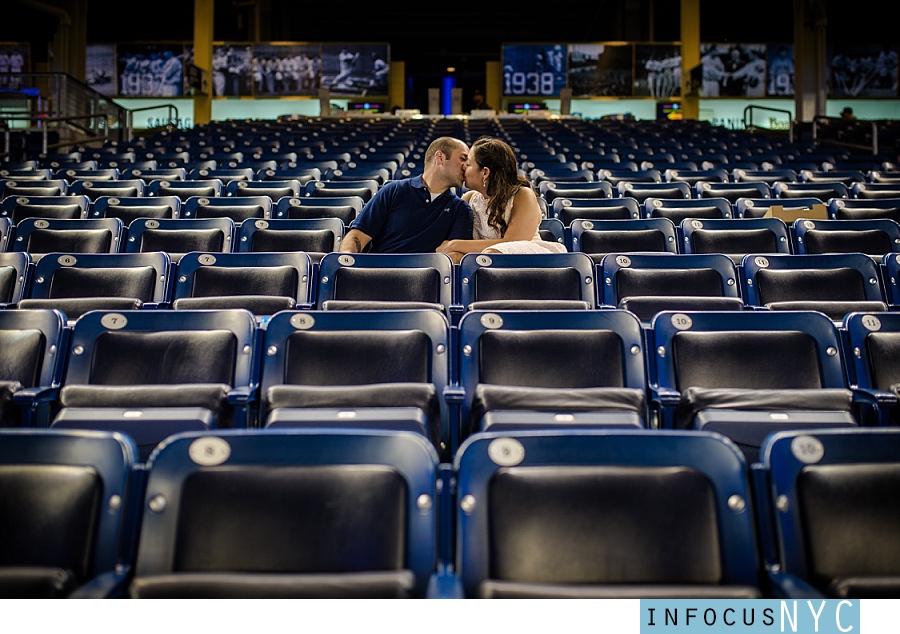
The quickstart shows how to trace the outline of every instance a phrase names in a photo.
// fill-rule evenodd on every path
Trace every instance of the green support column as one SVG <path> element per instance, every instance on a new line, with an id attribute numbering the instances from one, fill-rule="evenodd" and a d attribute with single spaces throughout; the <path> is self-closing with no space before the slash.
<path id="1" fill-rule="evenodd" d="M 681 18 L 680 22 L 681 42 L 682 70 L 687 71 L 700 64 L 700 0 L 681 0 Z M 684 118 L 694 120 L 699 119 L 699 97 L 697 93 L 690 94 L 690 76 L 683 71 L 682 78 L 682 106 Z"/>
<path id="2" fill-rule="evenodd" d="M 194 95 L 194 124 L 205 124 L 210 122 L 212 118 L 212 94 L 211 75 L 213 40 L 214 10 L 214 0 L 194 0 L 194 65 L 203 70 L 203 74 L 206 79 L 203 90 Z"/>

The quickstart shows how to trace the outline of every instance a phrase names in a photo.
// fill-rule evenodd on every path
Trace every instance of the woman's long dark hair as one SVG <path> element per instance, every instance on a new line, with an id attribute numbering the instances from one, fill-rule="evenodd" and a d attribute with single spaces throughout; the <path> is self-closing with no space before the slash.
<path id="1" fill-rule="evenodd" d="M 531 182 L 518 171 L 518 164 L 515 154 L 510 146 L 501 140 L 493 137 L 482 137 L 475 141 L 470 149 L 470 155 L 480 168 L 488 167 L 490 171 L 488 179 L 486 194 L 488 198 L 488 224 L 499 232 L 501 236 L 505 235 L 507 225 L 505 210 L 509 200 L 523 187 L 531 188 Z"/>

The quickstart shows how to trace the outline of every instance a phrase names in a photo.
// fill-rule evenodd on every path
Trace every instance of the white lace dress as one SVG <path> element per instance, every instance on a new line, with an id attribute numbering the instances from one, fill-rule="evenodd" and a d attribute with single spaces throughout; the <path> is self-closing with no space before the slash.
<path id="1" fill-rule="evenodd" d="M 529 254 L 552 253 L 566 253 L 566 248 L 562 244 L 542 240 L 539 231 L 537 229 L 534 236 L 530 241 L 524 240 L 498 243 L 488 248 L 490 252 Z M 478 240 L 482 239 L 489 240 L 499 239 L 502 237 L 499 232 L 488 224 L 488 200 L 478 192 L 474 192 L 469 202 L 473 212 L 473 239 Z M 508 222 L 515 197 L 511 197 L 506 206 L 505 217 Z"/>

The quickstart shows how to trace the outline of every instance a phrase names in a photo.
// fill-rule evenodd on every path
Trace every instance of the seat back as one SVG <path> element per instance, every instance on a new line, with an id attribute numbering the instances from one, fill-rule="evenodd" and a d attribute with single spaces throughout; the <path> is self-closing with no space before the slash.
<path id="1" fill-rule="evenodd" d="M 227 217 L 233 220 L 236 225 L 248 219 L 256 219 L 269 218 L 274 206 L 272 197 L 265 195 L 254 196 L 247 194 L 235 197 L 227 196 L 208 197 L 204 196 L 192 196 L 185 201 L 180 217 L 186 219 L 195 219 Z"/>
<path id="2" fill-rule="evenodd" d="M 5 198 L 0 203 L 0 217 L 8 218 L 14 225 L 26 218 L 45 218 L 78 219 L 84 217 L 92 202 L 86 196 L 76 195 L 65 195 L 63 196 L 13 196 Z"/>
<path id="3" fill-rule="evenodd" d="M 509 254 L 486 254 L 472 253 L 464 255 L 459 264 L 458 302 L 464 309 L 476 302 L 496 301 L 513 302 L 524 300 L 584 302 L 593 309 L 597 300 L 592 261 L 585 253 L 568 253 L 531 255 Z"/>
<path id="4" fill-rule="evenodd" d="M 644 216 L 649 218 L 656 217 L 669 218 L 674 224 L 679 225 L 684 219 L 691 218 L 725 219 L 733 217 L 732 204 L 724 198 L 690 199 L 665 199 L 652 197 L 644 199 Z"/>
<path id="5" fill-rule="evenodd" d="M 54 253 L 42 258 L 35 267 L 33 279 L 19 307 L 47 307 L 58 308 L 71 319 L 77 318 L 87 310 L 110 307 L 103 300 L 114 298 L 124 300 L 119 308 L 132 308 L 167 302 L 169 295 L 169 271 L 171 264 L 168 254 L 157 252 L 140 254 L 72 254 Z"/>
<path id="6" fill-rule="evenodd" d="M 4 518 L 0 533 L 0 571 L 4 571 L 4 596 L 26 598 L 54 598 L 68 596 L 71 591 L 104 574 L 112 575 L 130 568 L 125 530 L 131 503 L 131 473 L 136 453 L 133 443 L 119 434 L 64 432 L 42 429 L 0 429 L 0 512 Z"/>
<path id="7" fill-rule="evenodd" d="M 694 186 L 696 198 L 725 198 L 734 205 L 739 198 L 771 198 L 771 190 L 767 183 L 759 182 L 735 183 L 732 182 L 698 181 Z"/>
<path id="8" fill-rule="evenodd" d="M 781 432 L 769 438 L 763 450 L 768 489 L 767 494 L 775 524 L 779 566 L 784 573 L 796 576 L 811 584 L 825 595 L 842 598 L 886 598 L 895 596 L 900 585 L 900 555 L 896 548 L 896 527 L 900 517 L 900 462 L 900 429 L 849 429 L 845 430 L 805 430 L 801 432 Z"/>
<path id="9" fill-rule="evenodd" d="M 798 219 L 791 225 L 796 242 L 796 253 L 801 254 L 845 253 L 863 253 L 875 258 L 880 258 L 888 253 L 900 251 L 900 223 L 886 218 L 866 220 L 824 220 Z"/>
<path id="10" fill-rule="evenodd" d="M 304 252 L 242 253 L 207 253 L 194 252 L 183 255 L 176 266 L 172 308 L 246 308 L 258 316 L 274 312 L 308 306 L 310 299 L 310 274 L 312 266 L 309 256 Z"/>
<path id="11" fill-rule="evenodd" d="M 93 200 L 101 196 L 111 196 L 126 197 L 143 196 L 147 191 L 147 185 L 145 181 L 139 178 L 106 180 L 96 180 L 81 179 L 73 181 L 69 188 L 69 194 L 83 195 Z"/>
<path id="12" fill-rule="evenodd" d="M 139 252 L 162 251 L 168 253 L 175 262 L 185 253 L 194 251 L 220 253 L 232 252 L 235 229 L 234 221 L 226 217 L 193 220 L 183 219 L 137 219 L 128 226 L 125 242 L 125 252 Z"/>
<path id="13" fill-rule="evenodd" d="M 438 305 L 448 314 L 453 300 L 453 283 L 454 275 L 452 261 L 444 254 L 345 254 L 334 252 L 325 255 L 320 262 L 316 299 L 318 308 L 327 310 L 334 301 L 347 302 L 408 302 Z"/>
<path id="14" fill-rule="evenodd" d="M 94 200 L 91 205 L 88 217 L 93 218 L 107 218 L 111 217 L 120 218 L 127 227 L 133 221 L 139 218 L 168 219 L 178 218 L 183 203 L 180 198 L 173 196 L 148 197 L 144 196 L 130 197 L 101 196 Z"/>
<path id="15" fill-rule="evenodd" d="M 838 198 L 828 201 L 828 210 L 829 218 L 837 220 L 854 219 L 870 219 L 885 218 L 900 222 L 900 198 L 893 197 L 881 199 L 842 199 Z"/>
<path id="16" fill-rule="evenodd" d="M 425 440 L 413 434 L 268 429 L 247 433 L 183 434 L 155 453 L 149 464 L 147 503 L 162 499 L 166 503 L 160 511 L 144 515 L 136 567 L 138 586 L 162 575 L 215 575 L 206 579 L 211 585 L 222 579 L 239 582 L 247 575 L 251 586 L 256 575 L 279 575 L 282 579 L 298 581 L 305 575 L 314 575 L 297 596 L 352 596 L 353 586 L 343 582 L 348 574 L 410 570 L 414 577 L 413 596 L 424 596 L 429 577 L 435 572 L 438 517 L 436 481 L 437 454 Z M 218 457 L 199 461 L 192 457 L 207 446 Z M 190 589 L 176 587 L 172 596 L 190 596 Z"/>
<path id="17" fill-rule="evenodd" d="M 836 326 L 824 315 L 807 311 L 777 312 L 744 311 L 733 313 L 700 312 L 682 313 L 665 311 L 658 314 L 652 324 L 654 343 L 656 347 L 653 382 L 661 388 L 682 391 L 690 387 L 717 388 L 790 389 L 846 388 L 846 382 Z"/>
<path id="18" fill-rule="evenodd" d="M 559 219 L 566 227 L 570 227 L 573 221 L 578 219 L 599 220 L 610 220 L 639 219 L 641 214 L 640 206 L 636 200 L 632 198 L 582 199 L 556 198 L 550 208 L 551 216 Z"/>
<path id="19" fill-rule="evenodd" d="M 790 230 L 784 221 L 778 218 L 764 218 L 696 219 L 684 219 L 680 226 L 683 242 L 682 249 L 684 253 L 722 253 L 728 255 L 739 265 L 744 256 L 749 253 L 778 253 L 789 254 L 793 251 Z"/>
<path id="20" fill-rule="evenodd" d="M 604 305 L 622 307 L 636 312 L 643 321 L 649 322 L 653 314 L 662 309 L 658 302 L 666 298 L 680 303 L 668 304 L 673 307 L 681 306 L 682 298 L 729 298 L 733 300 L 741 300 L 741 291 L 734 262 L 724 254 L 688 254 L 646 253 L 618 254 L 611 253 L 604 256 L 598 268 L 598 277 L 604 281 L 601 291 L 601 301 Z M 650 300 L 645 307 L 639 305 L 642 300 Z"/>
<path id="21" fill-rule="evenodd" d="M 323 197 L 295 197 L 279 199 L 276 203 L 276 208 L 272 218 L 283 219 L 320 218 L 336 217 L 341 219 L 345 226 L 349 226 L 366 202 L 361 196 L 348 194 L 344 196 Z"/>
<path id="22" fill-rule="evenodd" d="M 22 297 L 26 289 L 30 283 L 33 263 L 30 255 L 25 252 L 0 252 L 0 304 L 16 304 Z"/>
<path id="23" fill-rule="evenodd" d="M 777 254 L 763 255 L 749 254 L 743 259 L 742 272 L 748 305 L 781 309 L 819 309 L 838 321 L 842 320 L 844 315 L 852 310 L 882 310 L 886 308 L 885 297 L 877 264 L 872 258 L 860 253 L 837 254 L 837 253 L 814 255 L 791 255 Z"/>
<path id="24" fill-rule="evenodd" d="M 10 250 L 29 252 L 33 256 L 56 252 L 81 253 L 115 253 L 119 251 L 124 227 L 123 222 L 117 218 L 86 219 L 74 220 L 34 218 L 26 218 L 16 225 L 15 239 Z"/>
<path id="25" fill-rule="evenodd" d="M 85 314 L 73 327 L 64 385 L 174 385 L 208 383 L 219 383 L 231 386 L 249 386 L 254 382 L 252 370 L 255 323 L 250 313 L 242 310 L 190 311 L 138 311 L 117 312 L 95 311 Z"/>
<path id="26" fill-rule="evenodd" d="M 240 224 L 237 248 L 241 252 L 294 251 L 302 251 L 318 255 L 316 260 L 326 253 L 338 250 L 346 228 L 340 218 L 308 218 L 306 219 L 262 219 Z"/>
<path id="27" fill-rule="evenodd" d="M 645 218 L 641 219 L 611 220 L 595 220 L 577 219 L 571 223 L 571 251 L 581 251 L 590 255 L 596 264 L 600 263 L 602 257 L 608 253 L 653 252 L 661 252 L 678 253 L 677 229 L 673 222 L 666 218 Z"/>
<path id="28" fill-rule="evenodd" d="M 457 515 L 457 567 L 467 596 L 565 596 L 573 584 L 598 596 L 626 596 L 629 591 L 652 592 L 652 586 L 704 586 L 709 593 L 717 586 L 745 586 L 758 595 L 757 558 L 746 464 L 732 445 L 718 436 L 688 432 L 669 434 L 649 430 L 615 431 L 482 433 L 463 444 L 455 462 L 461 511 Z"/>
<path id="29" fill-rule="evenodd" d="M 263 360 L 260 388 L 262 413 L 270 407 L 269 392 L 271 388 L 282 385 L 321 386 L 375 386 L 390 383 L 421 384 L 432 385 L 439 396 L 449 383 L 450 357 L 448 349 L 449 327 L 447 318 L 435 310 L 341 311 L 282 312 L 274 315 L 266 327 L 265 346 L 267 353 Z M 442 399 L 435 414 L 437 441 L 447 442 L 449 438 L 449 416 L 446 404 Z M 351 407 L 350 401 L 338 398 L 335 403 L 324 407 Z M 379 406 L 389 404 L 382 399 Z"/>
<path id="30" fill-rule="evenodd" d="M 691 199 L 691 189 L 689 184 L 677 181 L 671 182 L 645 182 L 626 180 L 618 183 L 617 188 L 618 197 L 632 197 L 642 204 L 649 198 L 670 199 Z"/>

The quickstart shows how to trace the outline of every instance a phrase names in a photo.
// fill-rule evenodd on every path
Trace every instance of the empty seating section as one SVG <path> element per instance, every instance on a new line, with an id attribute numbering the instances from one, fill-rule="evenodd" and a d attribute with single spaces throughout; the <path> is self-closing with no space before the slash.
<path id="1" fill-rule="evenodd" d="M 645 122 L 499 115 L 491 118 L 305 117 L 217 122 L 0 165 L 0 597 L 263 598 L 896 598 L 900 582 L 897 542 L 900 490 L 900 182 L 895 161 L 691 121 Z M 539 199 L 542 238 L 565 246 L 567 252 L 532 255 L 469 253 L 456 265 L 444 254 L 339 253 L 340 242 L 362 207 L 386 182 L 421 174 L 427 145 L 444 134 L 472 143 L 485 134 L 507 140 Z"/>

